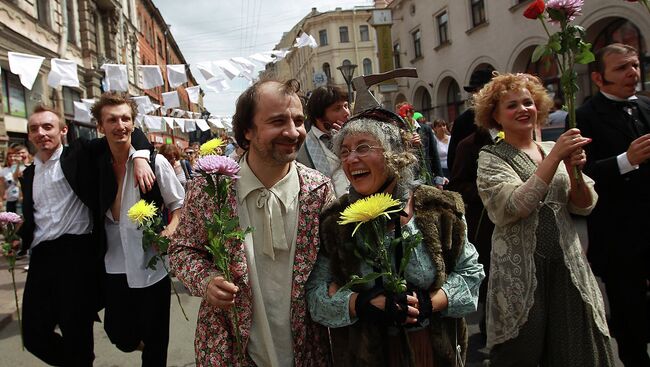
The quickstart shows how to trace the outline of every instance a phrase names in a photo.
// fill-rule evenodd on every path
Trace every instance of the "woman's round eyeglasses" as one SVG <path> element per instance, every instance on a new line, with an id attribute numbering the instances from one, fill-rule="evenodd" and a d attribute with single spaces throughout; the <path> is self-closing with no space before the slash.
<path id="1" fill-rule="evenodd" d="M 376 149 L 384 149 L 380 146 L 372 146 L 368 144 L 360 144 L 354 149 L 350 149 L 346 147 L 342 147 L 339 152 L 340 159 L 345 160 L 350 157 L 352 153 L 356 153 L 358 157 L 364 157 L 369 154 L 371 150 Z"/>

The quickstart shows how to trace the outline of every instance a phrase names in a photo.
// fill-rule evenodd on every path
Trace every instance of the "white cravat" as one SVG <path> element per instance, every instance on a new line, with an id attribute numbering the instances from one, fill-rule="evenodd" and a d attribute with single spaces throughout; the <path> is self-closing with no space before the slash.
<path id="1" fill-rule="evenodd" d="M 257 208 L 261 209 L 265 208 L 263 221 L 264 225 L 263 231 L 264 241 L 263 253 L 275 260 L 275 254 L 274 249 L 283 250 L 289 250 L 289 245 L 286 239 L 284 222 L 282 214 L 286 207 L 280 196 L 273 188 L 267 189 L 262 187 L 256 190 L 257 200 L 256 198 Z"/>

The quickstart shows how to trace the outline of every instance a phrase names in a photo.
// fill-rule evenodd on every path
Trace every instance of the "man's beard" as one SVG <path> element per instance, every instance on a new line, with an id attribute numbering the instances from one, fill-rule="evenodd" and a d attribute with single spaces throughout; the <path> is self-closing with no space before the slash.
<path id="1" fill-rule="evenodd" d="M 251 144 L 251 149 L 255 151 L 259 157 L 266 157 L 266 160 L 271 160 L 278 164 L 284 164 L 289 163 L 295 160 L 297 156 L 298 151 L 302 143 L 300 139 L 290 141 L 281 139 L 277 139 L 271 141 L 269 149 L 265 149 L 266 145 Z M 295 150 L 291 153 L 285 153 L 275 146 L 279 143 L 282 144 L 295 144 Z"/>

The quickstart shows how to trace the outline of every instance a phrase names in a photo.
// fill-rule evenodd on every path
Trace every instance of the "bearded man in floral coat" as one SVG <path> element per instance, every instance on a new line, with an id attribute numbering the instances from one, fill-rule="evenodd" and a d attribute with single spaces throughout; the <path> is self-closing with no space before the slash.
<path id="1" fill-rule="evenodd" d="M 170 263 L 178 278 L 185 284 L 192 294 L 203 298 L 199 312 L 195 344 L 197 366 L 325 366 L 329 357 L 326 329 L 313 322 L 307 312 L 305 285 L 316 259 L 319 247 L 319 216 L 322 208 L 334 198 L 330 180 L 318 172 L 295 162 L 296 155 L 306 136 L 302 104 L 298 96 L 299 84 L 294 80 L 284 83 L 266 80 L 255 83 L 239 97 L 232 125 L 237 143 L 247 151 L 240 159 L 239 179 L 229 187 L 228 199 L 241 228 L 254 227 L 243 241 L 227 240 L 226 247 L 229 256 L 232 282 L 227 282 L 215 266 L 206 246 L 209 238 L 204 224 L 211 219 L 215 209 L 212 200 L 205 191 L 206 179 L 198 177 L 188 190 L 179 227 L 169 249 Z M 233 313 L 237 315 L 243 356 L 239 355 L 233 324 Z"/>

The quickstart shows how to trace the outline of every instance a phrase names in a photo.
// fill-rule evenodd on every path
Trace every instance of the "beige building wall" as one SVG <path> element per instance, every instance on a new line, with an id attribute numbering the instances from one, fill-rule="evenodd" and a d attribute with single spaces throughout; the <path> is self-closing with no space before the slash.
<path id="1" fill-rule="evenodd" d="M 416 67 L 420 78 L 399 80 L 399 91 L 384 96 L 392 106 L 407 99 L 432 119 L 437 117 L 448 119 L 465 108 L 464 102 L 470 96 L 461 88 L 469 83 L 472 72 L 488 65 L 500 72 L 522 72 L 526 70 L 535 45 L 546 43 L 547 37 L 539 21 L 530 20 L 523 17 L 523 11 L 530 4 L 531 0 L 484 0 L 485 22 L 477 26 L 473 25 L 470 0 L 393 0 L 388 6 L 392 11 L 393 24 L 391 29 L 393 45 L 399 45 L 399 57 L 402 67 Z M 650 53 L 650 17 L 639 4 L 617 0 L 590 0 L 585 2 L 582 16 L 577 17 L 576 22 L 587 30 L 587 40 L 592 43 L 605 27 L 617 20 L 628 20 L 639 30 L 646 59 L 646 90 L 650 89 Z M 579 103 L 592 92 L 587 67 L 580 65 L 577 69 L 582 90 L 578 98 Z M 448 16 L 448 42 L 441 44 L 437 17 L 446 12 Z M 413 34 L 420 30 L 421 56 L 415 57 Z M 456 98 L 459 102 L 457 112 L 448 104 L 455 90 L 449 88 L 455 83 L 458 87 Z"/>
<path id="2" fill-rule="evenodd" d="M 353 64 L 357 65 L 354 76 L 364 75 L 364 60 L 369 60 L 371 68 L 370 73 L 377 73 L 379 69 L 375 32 L 368 22 L 371 16 L 371 9 L 367 7 L 357 7 L 357 8 L 345 10 L 338 8 L 332 11 L 318 12 L 315 8 L 289 31 L 284 34 L 276 49 L 288 48 L 292 46 L 296 39 L 303 31 L 314 37 L 319 45 L 317 48 L 306 47 L 295 49 L 284 59 L 278 62 L 272 67 L 275 75 L 281 78 L 295 78 L 299 80 L 304 91 L 310 91 L 318 87 L 314 83 L 314 74 L 320 72 L 324 72 L 329 64 L 329 77 L 327 83 L 346 89 L 348 88 L 340 72 L 336 68 L 342 65 L 344 60 L 348 60 Z M 348 42 L 341 42 L 339 27 L 348 27 Z M 361 40 L 361 26 L 368 29 L 368 40 Z M 321 42 L 320 35 L 323 30 L 327 35 L 327 45 Z"/>

